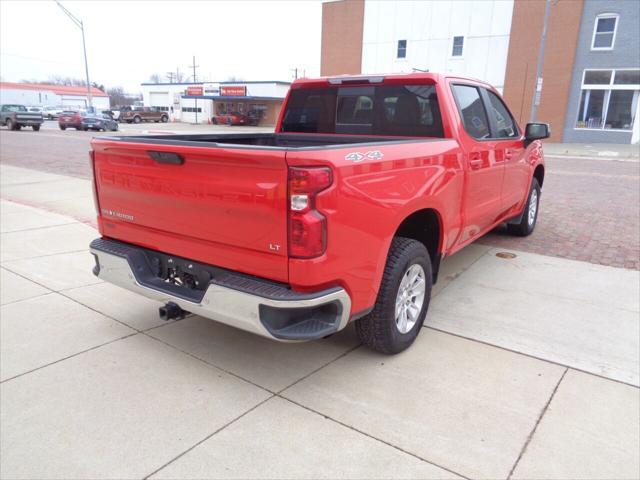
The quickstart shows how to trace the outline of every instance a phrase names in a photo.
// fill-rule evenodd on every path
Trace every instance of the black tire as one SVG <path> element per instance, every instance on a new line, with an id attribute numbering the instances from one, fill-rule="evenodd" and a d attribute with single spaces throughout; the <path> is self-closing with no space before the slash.
<path id="1" fill-rule="evenodd" d="M 59 128 L 62 130 L 66 130 L 67 127 L 63 125 L 59 125 Z"/>
<path id="2" fill-rule="evenodd" d="M 39 131 L 40 129 L 40 125 L 33 125 L 32 128 L 35 131 Z"/>
<path id="3" fill-rule="evenodd" d="M 86 132 L 86 131 L 90 130 L 86 127 L 83 127 L 82 130 Z"/>
<path id="4" fill-rule="evenodd" d="M 141 123 L 141 119 L 142 120 L 140 116 L 136 116 L 133 118 L 133 122 L 137 124 Z"/>
<path id="5" fill-rule="evenodd" d="M 392 242 L 374 309 L 366 316 L 356 321 L 355 325 L 357 334 L 362 343 L 374 350 L 386 354 L 396 354 L 406 349 L 414 342 L 422 327 L 428 308 L 431 294 L 432 282 L 432 273 L 430 256 L 424 244 L 412 239 L 401 237 L 395 237 Z M 396 324 L 396 300 L 402 279 L 405 274 L 414 263 L 420 265 L 424 273 L 425 289 L 424 300 L 415 325 L 407 333 L 401 333 Z"/>
<path id="6" fill-rule="evenodd" d="M 529 235 L 534 231 L 537 221 L 541 189 L 538 183 L 537 179 L 533 178 L 532 184 L 529 193 L 520 222 L 516 224 L 507 224 L 508 231 L 511 235 L 524 237 Z M 532 220 L 530 218 L 529 212 L 533 201 L 536 202 L 534 214 Z"/>
<path id="7" fill-rule="evenodd" d="M 230 117 L 228 118 L 227 119 L 227 124 L 228 126 L 232 126 L 233 125 L 232 120 Z"/>
<path id="8" fill-rule="evenodd" d="M 161 122 L 163 123 L 167 123 L 168 121 L 168 116 L 166 115 L 162 115 L 161 118 Z"/>
<path id="9" fill-rule="evenodd" d="M 5 124 L 9 130 L 16 130 L 15 125 L 12 119 L 7 119 Z"/>
<path id="10" fill-rule="evenodd" d="M 212 117 L 212 123 L 213 125 L 217 125 L 218 123 L 217 119 L 216 117 Z"/>

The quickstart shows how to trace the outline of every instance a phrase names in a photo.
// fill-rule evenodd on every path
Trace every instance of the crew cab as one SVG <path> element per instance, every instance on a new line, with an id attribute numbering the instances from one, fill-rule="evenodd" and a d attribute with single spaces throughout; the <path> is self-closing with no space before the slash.
<path id="1" fill-rule="evenodd" d="M 522 130 L 494 87 L 474 79 L 430 73 L 400 75 L 348 76 L 296 80 L 288 93 L 274 133 L 107 137 L 93 138 L 91 155 L 100 235 L 89 247 L 95 258 L 94 274 L 102 279 L 165 304 L 159 311 L 164 318 L 179 318 L 190 312 L 276 340 L 291 341 L 318 339 L 337 332 L 353 321 L 362 343 L 388 355 L 408 348 L 421 330 L 442 259 L 458 251 L 505 221 L 513 235 L 527 236 L 535 229 L 544 171 L 541 139 L 549 137 L 548 124 L 532 123 Z"/>
<path id="2" fill-rule="evenodd" d="M 8 127 L 9 130 L 19 130 L 23 127 L 30 126 L 35 131 L 39 131 L 43 122 L 43 118 L 41 112 L 30 112 L 24 105 L 8 104 L 4 104 L 0 106 L 0 125 L 4 125 Z"/>

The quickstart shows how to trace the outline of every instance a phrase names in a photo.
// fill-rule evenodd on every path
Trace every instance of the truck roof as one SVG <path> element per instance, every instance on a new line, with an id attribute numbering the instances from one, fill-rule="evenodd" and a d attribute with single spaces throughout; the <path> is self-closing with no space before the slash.
<path id="1" fill-rule="evenodd" d="M 412 73 L 391 73 L 344 75 L 328 76 L 312 78 L 303 78 L 295 80 L 292 84 L 292 88 L 305 86 L 332 85 L 341 85 L 370 83 L 371 84 L 392 82 L 393 83 L 402 83 L 412 81 L 423 83 L 438 83 L 447 78 L 453 78 L 472 81 L 492 87 L 489 83 L 476 78 L 459 75 L 442 74 L 435 72 L 414 72 Z"/>

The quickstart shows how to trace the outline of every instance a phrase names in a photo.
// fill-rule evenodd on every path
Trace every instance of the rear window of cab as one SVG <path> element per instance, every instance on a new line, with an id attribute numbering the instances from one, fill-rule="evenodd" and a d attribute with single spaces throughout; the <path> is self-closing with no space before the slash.
<path id="1" fill-rule="evenodd" d="M 442 120 L 435 85 L 382 85 L 380 86 L 356 86 L 317 88 L 304 88 L 292 91 L 288 100 L 281 127 L 282 132 L 340 134 L 352 134 L 444 138 Z"/>

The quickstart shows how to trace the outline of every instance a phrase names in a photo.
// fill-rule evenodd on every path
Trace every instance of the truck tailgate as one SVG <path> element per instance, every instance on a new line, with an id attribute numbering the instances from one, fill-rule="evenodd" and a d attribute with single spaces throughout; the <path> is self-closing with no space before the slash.
<path id="1" fill-rule="evenodd" d="M 100 232 L 104 236 L 178 256 L 282 282 L 288 281 L 287 252 L 287 169 L 284 151 L 253 148 L 227 148 L 148 144 L 95 138 L 92 142 Z"/>

